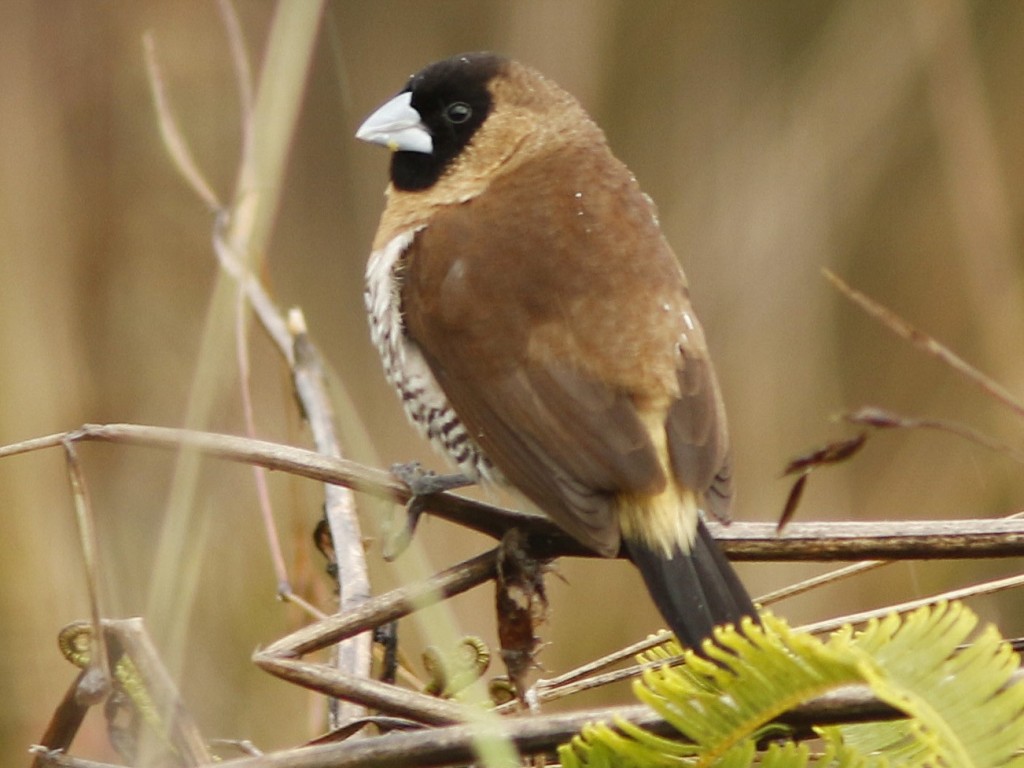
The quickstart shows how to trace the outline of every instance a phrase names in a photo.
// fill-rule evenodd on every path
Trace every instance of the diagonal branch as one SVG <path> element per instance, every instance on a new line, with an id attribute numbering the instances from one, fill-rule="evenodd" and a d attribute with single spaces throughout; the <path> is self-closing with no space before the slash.
<path id="1" fill-rule="evenodd" d="M 731 559 L 754 561 L 824 561 L 877 559 L 887 560 L 1024 556 L 1024 519 L 962 519 L 943 521 L 792 522 L 782 534 L 777 533 L 775 523 L 735 522 L 726 527 L 709 520 L 708 526 Z M 313 451 L 251 438 L 171 428 L 128 424 L 88 425 L 73 431 L 36 438 L 0 447 L 0 458 L 62 445 L 64 441 L 99 441 L 177 450 L 186 446 L 208 456 L 260 466 L 348 488 L 402 504 L 410 500 L 409 490 L 389 473 L 351 461 L 329 457 Z M 596 556 L 543 517 L 502 508 L 444 492 L 427 498 L 426 508 L 431 514 L 499 539 L 507 529 L 518 527 L 529 535 L 532 552 L 541 559 L 563 556 Z"/>

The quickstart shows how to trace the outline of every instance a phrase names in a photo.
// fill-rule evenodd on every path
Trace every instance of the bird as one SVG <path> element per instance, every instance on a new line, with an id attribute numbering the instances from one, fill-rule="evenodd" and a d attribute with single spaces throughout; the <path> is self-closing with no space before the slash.
<path id="1" fill-rule="evenodd" d="M 705 514 L 728 522 L 733 498 L 732 460 L 721 392 L 681 265 L 661 231 L 657 210 L 626 166 L 614 156 L 602 131 L 573 96 L 529 66 L 497 53 L 465 53 L 429 64 L 361 124 L 355 137 L 391 150 L 384 208 L 366 266 L 364 294 L 372 341 L 412 423 L 469 480 L 510 488 L 588 549 L 605 557 L 627 556 L 639 570 L 652 599 L 681 644 L 699 651 L 716 626 L 758 616 L 752 600 L 705 524 Z"/>

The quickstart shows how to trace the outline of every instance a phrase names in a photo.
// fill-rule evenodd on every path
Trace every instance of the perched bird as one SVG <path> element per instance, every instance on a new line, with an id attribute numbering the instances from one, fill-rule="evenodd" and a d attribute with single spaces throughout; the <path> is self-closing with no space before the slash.
<path id="1" fill-rule="evenodd" d="M 681 266 L 660 231 L 656 210 L 628 169 L 613 156 L 600 129 L 572 96 L 531 68 L 494 54 L 473 52 L 428 65 L 362 124 L 356 137 L 392 149 L 387 199 L 367 267 L 365 295 L 373 340 L 410 419 L 467 477 L 512 486 L 569 534 L 600 555 L 615 557 L 622 547 L 641 572 L 654 601 L 681 642 L 697 649 L 715 625 L 757 615 L 750 599 L 702 520 L 702 511 L 727 520 L 732 496 L 729 444 L 722 398 Z"/>

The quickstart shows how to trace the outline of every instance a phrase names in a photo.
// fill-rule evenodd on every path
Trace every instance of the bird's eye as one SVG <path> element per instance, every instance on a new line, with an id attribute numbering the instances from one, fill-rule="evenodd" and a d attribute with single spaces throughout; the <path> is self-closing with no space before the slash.
<path id="1" fill-rule="evenodd" d="M 449 105 L 445 108 L 444 115 L 447 121 L 452 124 L 460 124 L 465 122 L 472 116 L 472 110 L 470 106 L 463 102 L 456 102 Z"/>

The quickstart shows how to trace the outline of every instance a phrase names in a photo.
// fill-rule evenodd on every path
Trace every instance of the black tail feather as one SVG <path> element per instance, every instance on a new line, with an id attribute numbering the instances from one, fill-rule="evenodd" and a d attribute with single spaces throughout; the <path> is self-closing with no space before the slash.
<path id="1" fill-rule="evenodd" d="M 701 519 L 700 519 L 691 552 L 684 553 L 676 549 L 671 558 L 666 558 L 661 548 L 652 548 L 641 542 L 624 539 L 624 543 L 631 559 L 640 571 L 655 603 L 681 644 L 698 650 L 705 638 L 711 637 L 714 626 L 726 623 L 738 624 L 743 616 L 758 618 L 754 605 L 731 565 Z"/>

